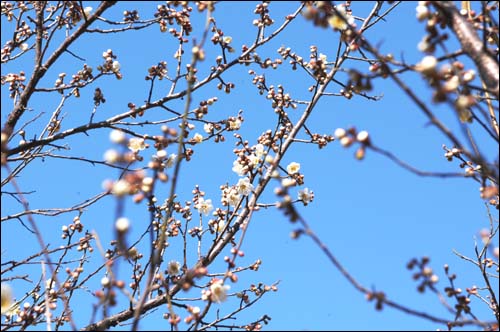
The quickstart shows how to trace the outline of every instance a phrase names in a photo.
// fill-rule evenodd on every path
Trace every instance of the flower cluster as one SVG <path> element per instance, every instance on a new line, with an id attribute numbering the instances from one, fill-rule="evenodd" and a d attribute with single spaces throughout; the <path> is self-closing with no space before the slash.
<path id="1" fill-rule="evenodd" d="M 352 127 L 347 130 L 341 128 L 337 128 L 334 133 L 335 137 L 340 140 L 340 143 L 343 147 L 348 148 L 357 141 L 360 145 L 355 154 L 356 159 L 360 160 L 364 159 L 366 152 L 367 147 L 371 144 L 369 134 L 367 131 L 356 132 L 356 128 Z"/>
<path id="2" fill-rule="evenodd" d="M 118 79 L 122 79 L 122 75 L 120 71 L 121 67 L 121 65 L 116 59 L 117 57 L 110 48 L 107 51 L 103 52 L 102 57 L 104 58 L 105 62 L 101 65 L 97 67 L 98 70 L 103 73 L 114 73 L 116 78 Z"/>

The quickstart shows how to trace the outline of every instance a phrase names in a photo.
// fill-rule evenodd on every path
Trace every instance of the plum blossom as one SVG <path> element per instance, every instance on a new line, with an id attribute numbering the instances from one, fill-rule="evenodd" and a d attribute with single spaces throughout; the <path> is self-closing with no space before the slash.
<path id="1" fill-rule="evenodd" d="M 244 196 L 248 196 L 252 191 L 253 190 L 253 186 L 250 181 L 248 177 L 240 178 L 236 186 L 238 193 Z"/>
<path id="2" fill-rule="evenodd" d="M 296 162 L 291 162 L 287 167 L 287 171 L 290 175 L 298 173 L 300 169 L 300 164 Z"/>
<path id="3" fill-rule="evenodd" d="M 214 207 L 213 207 L 211 199 L 209 199 L 205 200 L 205 199 L 201 197 L 198 199 L 198 203 L 195 206 L 196 209 L 198 209 L 199 213 L 203 213 L 206 216 L 212 211 Z"/>

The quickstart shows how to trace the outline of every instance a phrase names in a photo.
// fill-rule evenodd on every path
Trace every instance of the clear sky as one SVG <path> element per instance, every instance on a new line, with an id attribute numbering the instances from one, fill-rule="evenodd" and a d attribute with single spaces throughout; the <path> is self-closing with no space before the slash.
<path id="1" fill-rule="evenodd" d="M 482 280 L 478 270 L 454 254 L 453 250 L 474 258 L 474 244 L 481 229 L 489 227 L 487 213 L 476 182 L 465 179 L 444 179 L 419 177 L 401 168 L 382 156 L 368 152 L 364 161 L 354 159 L 355 148 L 345 149 L 336 141 L 321 150 L 310 144 L 294 144 L 283 159 L 282 167 L 294 161 L 300 163 L 306 185 L 291 190 L 294 196 L 304 186 L 314 191 L 314 201 L 306 207 L 296 207 L 331 251 L 363 286 L 385 292 L 389 298 L 414 309 L 453 319 L 434 294 L 416 292 L 417 283 L 405 266 L 412 258 L 428 257 L 440 280 L 437 286 L 441 290 L 448 285 L 443 270 L 443 264 L 449 264 L 450 271 L 457 274 L 456 285 L 464 289 L 475 284 L 482 287 Z M 268 294 L 250 308 L 238 314 L 237 323 L 245 324 L 266 314 L 273 318 L 264 330 L 434 330 L 446 327 L 387 308 L 380 312 L 350 285 L 309 238 L 291 239 L 290 232 L 296 228 L 280 211 L 270 208 L 254 214 L 243 247 L 246 255 L 237 261 L 237 266 L 246 266 L 261 258 L 262 264 L 258 272 L 247 271 L 239 275 L 239 282 L 231 285 L 231 292 L 261 282 L 269 284 L 279 281 L 278 292 Z M 383 96 L 378 102 L 356 96 L 350 100 L 340 97 L 324 97 L 306 124 L 311 131 L 323 134 L 333 134 L 334 130 L 351 126 L 368 131 L 373 142 L 421 170 L 459 172 L 457 162 L 450 163 L 443 156 L 442 144 L 452 144 L 432 126 L 411 101 L 391 81 L 377 79 L 370 94 Z M 162 34 L 156 25 L 143 30 L 112 34 L 86 34 L 69 49 L 85 62 L 65 53 L 40 83 L 50 88 L 61 70 L 67 72 L 69 77 L 86 63 L 95 68 L 102 62 L 101 53 L 111 48 L 121 64 L 122 80 L 105 77 L 65 104 L 63 130 L 88 120 L 93 107 L 93 89 L 100 86 L 107 101 L 96 111 L 95 122 L 127 111 L 127 103 L 143 104 L 148 95 L 149 83 L 143 79 L 150 66 L 166 60 L 170 71 L 175 71 L 176 42 L 168 33 Z M 101 192 L 103 181 L 117 179 L 120 173 L 116 169 L 66 159 L 46 158 L 33 161 L 17 180 L 22 190 L 33 193 L 27 196 L 31 208 L 69 207 Z M 243 109 L 244 120 L 239 133 L 253 145 L 260 134 L 273 126 L 274 113 L 268 100 L 258 94 L 248 70 L 264 71 L 257 67 L 239 66 L 222 77 L 236 86 L 232 94 L 223 94 L 211 85 L 194 94 L 193 106 L 205 98 L 219 97 L 206 119 L 215 120 L 235 116 Z M 220 205 L 220 185 L 238 182 L 239 176 L 232 171 L 234 139 L 229 132 L 224 143 L 205 142 L 193 147 L 195 153 L 191 162 L 182 164 L 177 195 L 181 201 L 192 199 L 191 191 L 197 184 L 216 205 Z M 392 53 L 398 58 L 414 64 L 424 56 L 416 47 L 424 34 L 424 25 L 415 18 L 415 2 L 404 2 L 366 33 L 367 38 L 384 53 Z M 277 49 L 281 46 L 289 47 L 307 59 L 311 44 L 334 61 L 340 33 L 315 27 L 301 16 L 276 39 L 258 51 L 260 57 L 280 58 Z M 243 44 L 250 45 L 255 39 L 256 28 L 252 25 L 254 2 L 224 2 L 217 5 L 214 15 L 220 28 L 231 37 L 236 52 L 228 55 L 233 60 Z M 22 258 L 39 249 L 37 241 L 17 221 L 2 222 L 2 261 Z M 114 147 L 108 138 L 110 129 L 101 129 L 74 136 L 59 144 L 70 144 L 72 149 L 56 154 L 102 160 L 106 150 Z M 82 222 L 89 231 L 95 230 L 106 247 L 113 236 L 116 199 L 107 196 L 84 212 Z M 286 62 L 277 71 L 265 70 L 267 84 L 282 84 L 295 99 L 306 100 L 312 95 L 306 89 L 314 82 L 301 71 L 292 71 Z M 48 119 L 61 100 L 56 94 L 37 93 L 29 104 L 34 109 L 25 116 L 23 123 L 44 111 L 42 118 L 25 128 L 29 137 L 41 131 L 44 118 Z M 62 226 L 70 223 L 76 212 L 48 218 L 34 216 L 48 244 L 53 248 L 65 243 L 60 237 Z M 80 327 L 88 322 L 94 301 L 89 292 L 99 289 L 101 272 L 89 281 L 87 289 L 79 294 L 75 317 Z M 144 231 L 149 217 L 145 204 L 136 205 L 127 197 L 124 214 L 132 221 L 132 240 Z M 138 9 L 142 20 L 151 17 L 158 2 L 121 2 L 103 16 L 117 19 L 124 10 Z M 271 15 L 275 20 L 274 28 L 300 5 L 296 2 L 277 2 L 270 5 Z M 144 318 L 140 329 L 168 329 L 163 307 Z M 2 75 L 24 69 L 28 78 L 31 73 L 33 50 L 26 57 L 2 66 Z M 453 110 L 446 106 L 430 105 L 451 129 L 461 132 Z M 425 100 L 430 101 L 431 92 L 421 78 L 414 74 L 402 77 Z M 23 207 L 3 192 L 14 190 L 7 185 L 2 191 L 2 216 L 21 211 Z M 7 85 L 2 85 L 2 127 L 12 107 Z M 374 5 L 370 2 L 354 2 L 352 6 L 354 16 L 365 17 Z M 480 319 L 493 318 L 486 305 L 473 298 L 473 310 Z M 208 43 L 206 61 L 201 64 L 199 77 L 213 64 L 217 49 Z M 278 200 L 272 191 L 279 183 L 271 181 L 262 198 L 264 204 Z M 199 40 L 204 17 L 193 10 L 194 35 Z M 484 153 L 493 159 L 497 154 L 497 146 L 485 140 L 480 142 Z M 17 299 L 32 285 L 16 280 L 12 285 Z M 166 95 L 169 84 L 163 81 L 156 85 L 152 100 Z M 35 283 L 40 279 L 40 266 L 36 264 L 24 269 Z M 179 244 L 172 243 L 167 260 L 182 258 Z M 2 17 L 2 46 L 13 33 Z M 239 302 L 232 297 L 227 303 L 220 304 L 221 316 Z M 133 129 L 141 133 L 160 134 L 158 125 Z M 367 71 L 367 64 L 348 60 L 346 67 Z M 167 197 L 169 184 L 157 187 L 159 201 Z M 158 108 L 145 115 L 152 120 L 165 119 Z M 297 120 L 305 106 L 299 105 L 298 109 L 288 111 L 292 120 Z M 178 100 L 168 106 L 181 112 L 185 100 Z M 224 271 L 222 259 L 208 271 Z M 121 267 L 121 278 L 129 282 L 130 272 Z M 147 162 L 155 150 L 141 151 Z M 204 134 L 202 125 L 198 123 L 192 133 Z M 89 267 L 103 262 L 96 254 Z M 200 296 L 198 289 L 180 297 Z M 338 92 L 340 88 L 332 83 L 329 92 Z M 98 4 L 83 1 L 84 5 L 97 8 Z M 125 325 L 113 329 L 128 330 L 131 326 Z M 450 49 L 457 49 L 456 43 L 450 42 Z M 346 76 L 341 74 L 338 79 L 345 82 Z M 7 171 L 2 167 L 2 180 Z M 230 253 L 228 247 L 221 257 Z M 498 220 L 498 211 L 492 212 Z"/>

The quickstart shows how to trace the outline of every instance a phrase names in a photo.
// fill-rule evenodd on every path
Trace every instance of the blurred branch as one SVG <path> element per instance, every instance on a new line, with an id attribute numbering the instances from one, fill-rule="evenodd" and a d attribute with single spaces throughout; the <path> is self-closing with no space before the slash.
<path id="1" fill-rule="evenodd" d="M 448 25 L 456 35 L 464 51 L 474 62 L 479 70 L 481 76 L 488 89 L 499 99 L 499 68 L 498 61 L 484 48 L 484 44 L 477 34 L 473 26 L 460 14 L 453 1 L 432 1 L 432 3 L 443 15 L 446 19 Z"/>

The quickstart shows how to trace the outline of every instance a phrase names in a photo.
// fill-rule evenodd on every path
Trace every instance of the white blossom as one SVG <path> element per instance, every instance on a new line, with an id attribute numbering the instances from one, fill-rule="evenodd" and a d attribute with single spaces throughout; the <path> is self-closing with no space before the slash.
<path id="1" fill-rule="evenodd" d="M 437 58 L 431 55 L 427 55 L 418 63 L 416 67 L 418 71 L 424 74 L 429 74 L 434 72 L 438 63 Z"/>
<path id="2" fill-rule="evenodd" d="M 213 124 L 211 123 L 205 123 L 203 129 L 204 127 L 204 131 L 208 134 L 211 134 L 214 128 Z"/>
<path id="3" fill-rule="evenodd" d="M 126 138 L 126 136 L 124 132 L 123 131 L 114 129 L 114 130 L 111 131 L 109 137 L 111 142 L 113 143 L 120 144 L 125 142 Z"/>
<path id="4" fill-rule="evenodd" d="M 328 20 L 329 25 L 333 28 L 336 29 L 340 30 L 344 30 L 348 28 L 348 25 L 353 25 L 354 23 L 354 18 L 348 13 L 347 12 L 345 5 L 338 5 L 335 7 L 337 12 L 332 15 Z"/>
<path id="5" fill-rule="evenodd" d="M 133 137 L 129 139 L 128 148 L 135 153 L 146 148 L 144 139 L 142 138 Z"/>
<path id="6" fill-rule="evenodd" d="M 298 173 L 300 169 L 300 164 L 296 162 L 291 162 L 287 167 L 287 171 L 290 175 Z"/>
<path id="7" fill-rule="evenodd" d="M 237 118 L 233 120 L 229 120 L 229 129 L 232 130 L 236 130 L 240 129 L 241 125 L 241 120 L 240 120 Z"/>
<path id="8" fill-rule="evenodd" d="M 244 196 L 248 196 L 252 191 L 253 190 L 253 186 L 250 181 L 248 177 L 240 178 L 236 186 L 238 193 Z"/>
<path id="9" fill-rule="evenodd" d="M 170 276 L 174 276 L 180 274 L 180 268 L 181 266 L 179 262 L 173 260 L 168 263 L 168 267 L 167 269 L 168 273 Z"/>
<path id="10" fill-rule="evenodd" d="M 130 185 L 126 180 L 122 179 L 120 179 L 113 184 L 112 188 L 111 193 L 116 196 L 121 197 L 130 193 Z"/>
<path id="11" fill-rule="evenodd" d="M 201 134 L 197 133 L 193 136 L 193 139 L 196 144 L 197 143 L 201 143 L 203 140 L 203 136 Z"/>
<path id="12" fill-rule="evenodd" d="M 121 66 L 119 62 L 115 60 L 112 65 L 112 71 L 116 73 L 117 72 L 120 70 Z"/>
<path id="13" fill-rule="evenodd" d="M 130 222 L 127 218 L 123 217 L 121 217 L 116 220 L 115 225 L 116 230 L 120 233 L 124 233 L 128 231 L 130 226 Z"/>
<path id="14" fill-rule="evenodd" d="M 168 168 L 172 167 L 177 158 L 177 154 L 172 153 L 172 155 L 171 153 L 165 163 L 165 166 Z"/>
<path id="15" fill-rule="evenodd" d="M 104 156 L 104 160 L 108 163 L 112 164 L 118 162 L 120 158 L 120 156 L 119 152 L 114 149 L 109 149 L 105 152 Z"/>
<path id="16" fill-rule="evenodd" d="M 235 160 L 233 163 L 232 171 L 236 173 L 240 176 L 243 176 L 244 174 L 244 169 L 242 165 L 240 164 L 238 160 Z"/>
<path id="17" fill-rule="evenodd" d="M 313 201 L 314 197 L 314 195 L 313 191 L 309 190 L 308 188 L 304 188 L 304 189 L 299 191 L 298 196 L 298 198 L 303 202 L 304 206 Z"/>
<path id="18" fill-rule="evenodd" d="M 12 305 L 12 290 L 10 286 L 8 284 L 2 283 L 0 287 L 1 287 L 1 314 L 3 314 L 7 313 Z"/>
<path id="19" fill-rule="evenodd" d="M 207 216 L 213 209 L 215 207 L 213 207 L 211 199 L 209 199 L 205 200 L 205 199 L 201 197 L 198 200 L 198 202 L 195 206 L 196 209 L 198 209 L 199 213 L 202 213 Z"/>
<path id="20" fill-rule="evenodd" d="M 92 12 L 93 8 L 89 6 L 88 6 L 84 8 L 84 13 L 86 17 L 90 16 L 91 12 Z"/>
<path id="21" fill-rule="evenodd" d="M 223 280 L 215 280 L 210 287 L 211 300 L 215 302 L 220 303 L 226 301 L 227 297 L 227 292 L 230 288 L 230 286 L 228 285 L 223 285 Z"/>

